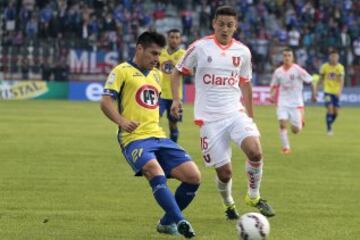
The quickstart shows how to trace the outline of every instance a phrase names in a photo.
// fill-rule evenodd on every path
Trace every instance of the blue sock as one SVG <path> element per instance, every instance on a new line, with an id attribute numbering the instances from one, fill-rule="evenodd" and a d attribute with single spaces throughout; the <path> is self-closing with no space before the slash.
<path id="1" fill-rule="evenodd" d="M 170 129 L 170 139 L 175 142 L 177 142 L 179 134 L 178 128 L 174 129 Z"/>
<path id="2" fill-rule="evenodd" d="M 175 194 L 175 198 L 180 210 L 184 210 L 191 202 L 194 198 L 196 194 L 197 189 L 199 188 L 199 184 L 189 184 L 184 182 L 180 184 L 180 185 L 177 189 Z M 170 216 L 166 213 L 161 220 L 160 223 L 164 225 L 168 225 L 172 223 Z"/>
<path id="3" fill-rule="evenodd" d="M 332 126 L 333 118 L 333 114 L 329 113 L 328 114 L 327 112 L 326 117 L 327 131 L 331 131 L 332 129 L 331 124 Z"/>
<path id="4" fill-rule="evenodd" d="M 334 123 L 336 118 L 337 118 L 337 114 L 333 114 L 332 123 Z"/>
<path id="5" fill-rule="evenodd" d="M 180 209 L 176 201 L 174 196 L 171 192 L 166 183 L 166 177 L 161 175 L 153 177 L 150 181 L 149 181 L 152 188 L 153 194 L 155 198 L 158 203 L 164 210 L 166 214 L 168 214 L 169 218 L 173 222 L 177 222 L 184 219 L 184 218 Z"/>

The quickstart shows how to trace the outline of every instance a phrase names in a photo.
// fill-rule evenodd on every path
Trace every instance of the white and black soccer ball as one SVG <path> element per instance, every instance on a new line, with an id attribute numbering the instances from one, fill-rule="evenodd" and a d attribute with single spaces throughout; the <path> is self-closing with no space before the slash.
<path id="1" fill-rule="evenodd" d="M 268 238 L 270 231 L 270 225 L 266 217 L 259 213 L 247 213 L 243 215 L 242 215 L 238 221 L 236 226 L 240 240 L 265 240 Z"/>

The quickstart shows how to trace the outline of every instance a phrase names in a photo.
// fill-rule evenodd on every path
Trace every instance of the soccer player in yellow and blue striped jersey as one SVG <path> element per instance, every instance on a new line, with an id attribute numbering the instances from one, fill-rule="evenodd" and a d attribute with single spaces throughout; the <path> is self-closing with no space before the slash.
<path id="1" fill-rule="evenodd" d="M 191 203 L 200 184 L 200 173 L 198 168 L 184 149 L 166 137 L 164 132 L 159 125 L 159 97 L 161 90 L 159 83 L 160 79 L 160 71 L 154 67 L 158 64 L 161 49 L 166 45 L 165 36 L 155 32 L 145 32 L 137 39 L 134 61 L 121 63 L 111 71 L 106 82 L 101 103 L 101 108 L 105 115 L 118 126 L 118 140 L 125 158 L 134 171 L 136 176 L 144 175 L 149 182 L 153 191 L 153 195 L 157 202 L 164 210 L 165 214 L 157 225 L 157 232 L 168 234 L 181 234 L 187 238 L 194 237 L 195 233 L 191 225 L 184 217 L 182 211 Z M 167 185 L 167 177 L 174 177 L 182 182 L 173 196 Z"/>
<path id="2" fill-rule="evenodd" d="M 320 80 L 317 85 L 323 84 L 323 88 L 324 94 L 325 105 L 327 109 L 326 118 L 327 131 L 328 135 L 333 135 L 332 125 L 338 115 L 338 111 L 340 107 L 340 98 L 342 91 L 344 83 L 344 76 L 345 74 L 344 67 L 339 61 L 339 53 L 335 50 L 331 50 L 329 58 L 329 62 L 323 64 L 320 69 Z"/>
<path id="3" fill-rule="evenodd" d="M 180 30 L 176 29 L 170 29 L 167 33 L 167 47 L 162 50 L 160 57 L 160 70 L 162 71 L 161 86 L 162 90 L 160 100 L 160 116 L 162 116 L 166 110 L 169 125 L 170 139 L 177 143 L 179 132 L 177 122 L 182 120 L 180 118 L 178 119 L 171 115 L 170 110 L 172 103 L 173 95 L 172 97 L 171 82 L 170 76 L 175 66 L 184 54 L 185 50 L 180 48 L 181 40 L 181 35 Z M 179 89 L 179 95 L 181 99 L 183 94 L 182 91 L 182 78 L 181 81 L 181 85 Z"/>

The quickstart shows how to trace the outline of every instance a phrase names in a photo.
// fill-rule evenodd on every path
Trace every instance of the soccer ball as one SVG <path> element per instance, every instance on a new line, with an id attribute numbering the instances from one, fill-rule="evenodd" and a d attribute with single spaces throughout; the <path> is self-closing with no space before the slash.
<path id="1" fill-rule="evenodd" d="M 270 225 L 266 217 L 259 213 L 247 213 L 243 215 L 242 215 L 238 221 L 236 226 L 240 240 L 266 240 L 269 235 L 270 231 Z"/>

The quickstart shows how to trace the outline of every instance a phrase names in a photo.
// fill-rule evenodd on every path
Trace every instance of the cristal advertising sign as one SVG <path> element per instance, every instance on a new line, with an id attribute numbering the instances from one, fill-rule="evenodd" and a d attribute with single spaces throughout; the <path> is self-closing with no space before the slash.
<path id="1" fill-rule="evenodd" d="M 68 83 L 60 82 L 31 81 L 9 81 L 3 80 L 5 81 L 0 81 L 0 100 L 12 100 L 35 99 L 68 99 Z"/>

